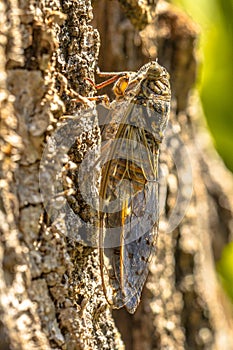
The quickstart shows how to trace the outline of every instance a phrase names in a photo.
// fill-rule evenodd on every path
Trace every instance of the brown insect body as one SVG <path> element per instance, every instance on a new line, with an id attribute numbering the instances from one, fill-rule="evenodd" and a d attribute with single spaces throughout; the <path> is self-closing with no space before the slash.
<path id="1" fill-rule="evenodd" d="M 116 95 L 116 100 L 111 103 L 109 113 L 111 121 L 102 127 L 102 139 L 103 143 L 102 156 L 102 177 L 100 187 L 100 210 L 99 214 L 100 226 L 99 248 L 101 272 L 103 287 L 106 298 L 113 308 L 119 308 L 125 306 L 130 313 L 134 313 L 140 300 L 141 292 L 148 273 L 149 260 L 154 250 L 158 228 L 158 167 L 159 145 L 162 141 L 169 116 L 170 102 L 170 93 L 169 76 L 166 70 L 156 62 L 153 61 L 143 66 L 137 73 L 128 72 L 120 76 L 116 82 L 113 89 Z"/>

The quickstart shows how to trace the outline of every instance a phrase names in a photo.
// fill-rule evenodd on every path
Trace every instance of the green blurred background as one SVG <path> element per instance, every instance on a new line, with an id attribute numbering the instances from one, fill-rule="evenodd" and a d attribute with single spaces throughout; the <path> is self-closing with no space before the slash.
<path id="1" fill-rule="evenodd" d="M 200 27 L 199 55 L 202 61 L 199 74 L 198 84 L 198 88 L 207 122 L 214 141 L 215 147 L 229 169 L 233 172 L 233 112 L 232 114 L 233 105 L 232 87 L 233 75 L 233 0 L 173 0 L 172 2 L 186 11 Z M 226 246 L 222 253 L 222 258 L 217 264 L 217 270 L 224 287 L 233 302 L 233 242 Z"/>
<path id="2" fill-rule="evenodd" d="M 233 148 L 233 114 L 232 110 L 233 104 L 232 82 L 233 78 L 233 6 L 233 0 L 173 0 L 172 2 L 185 10 L 199 25 L 201 29 L 199 45 L 199 55 L 202 61 L 199 74 L 198 87 L 208 125 L 213 137 L 216 148 L 223 159 L 228 168 L 233 172 L 233 158 L 232 154 Z"/>

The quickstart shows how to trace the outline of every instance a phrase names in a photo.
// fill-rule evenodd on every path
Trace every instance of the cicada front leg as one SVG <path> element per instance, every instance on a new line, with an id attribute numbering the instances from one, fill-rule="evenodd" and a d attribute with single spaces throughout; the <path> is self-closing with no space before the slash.
<path id="1" fill-rule="evenodd" d="M 102 78 L 109 78 L 103 82 L 96 84 L 90 77 L 85 77 L 84 80 L 88 81 L 97 91 L 102 89 L 112 84 L 114 84 L 112 89 L 115 96 L 115 100 L 122 100 L 125 96 L 125 92 L 129 84 L 130 78 L 134 73 L 125 71 L 121 72 L 101 72 L 97 69 L 97 75 Z M 71 94 L 76 97 L 71 101 L 80 102 L 87 106 L 89 101 L 95 101 L 98 103 L 103 103 L 105 107 L 109 108 L 110 104 L 110 100 L 107 94 L 102 95 L 98 95 L 93 97 L 85 97 L 80 95 L 72 90 Z"/>
<path id="2" fill-rule="evenodd" d="M 99 90 L 109 85 L 114 83 L 113 87 L 113 91 L 117 100 L 122 99 L 120 98 L 124 97 L 125 91 L 127 89 L 130 78 L 130 75 L 133 73 L 127 72 L 98 72 L 97 74 L 101 77 L 110 77 L 110 78 L 98 84 L 95 84 L 91 79 L 87 78 L 85 79 L 88 81 L 94 86 L 96 90 Z"/>
<path id="3" fill-rule="evenodd" d="M 108 96 L 109 95 L 103 94 L 105 95 L 100 95 L 92 97 L 86 97 L 81 95 L 77 93 L 76 92 L 75 96 L 76 97 L 71 100 L 73 102 L 79 102 L 83 104 L 84 105 L 89 106 L 89 105 L 91 101 L 95 101 L 97 103 L 103 103 L 106 108 L 108 108 L 110 104 L 110 100 Z"/>

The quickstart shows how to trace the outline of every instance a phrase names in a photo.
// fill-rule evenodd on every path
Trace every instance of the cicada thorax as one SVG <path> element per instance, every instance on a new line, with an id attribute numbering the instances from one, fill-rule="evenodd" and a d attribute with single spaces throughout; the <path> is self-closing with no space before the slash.
<path id="1" fill-rule="evenodd" d="M 158 224 L 158 167 L 159 145 L 162 141 L 169 114 L 169 103 L 170 99 L 168 75 L 163 67 L 159 66 L 157 62 L 152 62 L 143 67 L 135 74 L 130 73 L 127 77 L 127 84 L 123 78 L 115 84 L 115 89 L 118 89 L 117 101 L 113 102 L 109 112 L 112 117 L 112 122 L 102 127 L 102 139 L 103 143 L 102 160 L 102 174 L 100 188 L 100 261 L 103 286 L 107 300 L 113 307 L 118 308 L 125 306 L 129 312 L 133 313 L 138 305 L 143 286 L 148 273 L 148 264 L 156 239 Z"/>

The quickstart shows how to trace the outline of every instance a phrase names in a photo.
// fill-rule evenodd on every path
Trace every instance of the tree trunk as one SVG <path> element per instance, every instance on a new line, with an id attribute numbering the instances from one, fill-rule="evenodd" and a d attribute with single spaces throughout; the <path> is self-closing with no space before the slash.
<path id="1" fill-rule="evenodd" d="M 195 80 L 196 65 L 195 46 L 197 31 L 191 20 L 171 6 L 162 2 L 158 5 L 155 19 L 156 2 L 122 1 L 122 9 L 116 1 L 99 1 L 94 3 L 94 19 L 90 0 L 24 2 L 9 0 L 1 3 L 0 89 L 1 107 L 1 184 L 0 221 L 1 237 L 0 250 L 1 272 L 0 295 L 1 327 L 0 348 L 5 349 L 156 349 L 233 349 L 232 315 L 231 308 L 218 282 L 215 271 L 215 260 L 219 258 L 223 247 L 230 240 L 230 226 L 232 219 L 232 178 L 215 152 L 205 127 L 199 101 L 195 93 L 190 93 Z M 105 71 L 136 70 L 148 60 L 148 55 L 166 67 L 171 75 L 172 91 L 172 106 L 170 122 L 161 156 L 165 193 L 165 209 L 160 221 L 160 230 L 155 259 L 151 264 L 150 272 L 139 307 L 133 316 L 122 309 L 112 312 L 104 297 L 99 268 L 98 254 L 95 243 L 98 232 L 95 223 L 97 219 L 99 169 L 91 180 L 89 174 L 99 156 L 101 140 L 96 108 L 83 110 L 86 96 L 93 96 L 95 89 L 89 79 L 93 80 L 96 64 Z M 83 173 L 84 189 L 76 180 Z M 189 191 L 193 185 L 192 198 Z"/>

